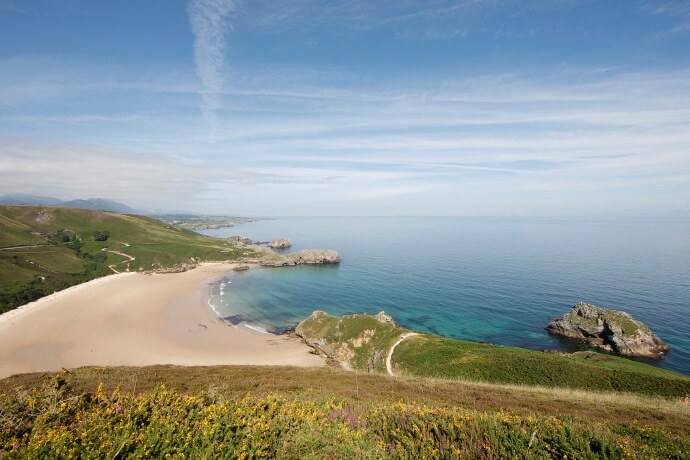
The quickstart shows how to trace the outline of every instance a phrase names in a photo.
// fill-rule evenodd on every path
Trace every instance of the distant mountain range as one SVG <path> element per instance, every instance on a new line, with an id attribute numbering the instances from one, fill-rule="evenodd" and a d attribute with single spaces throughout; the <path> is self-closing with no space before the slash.
<path id="1" fill-rule="evenodd" d="M 92 210 L 113 212 L 123 214 L 136 214 L 137 211 L 124 204 L 114 201 L 100 198 L 78 199 L 66 201 L 52 197 L 48 197 L 22 194 L 9 194 L 0 196 L 0 204 L 15 205 L 55 206 L 76 208 Z"/>

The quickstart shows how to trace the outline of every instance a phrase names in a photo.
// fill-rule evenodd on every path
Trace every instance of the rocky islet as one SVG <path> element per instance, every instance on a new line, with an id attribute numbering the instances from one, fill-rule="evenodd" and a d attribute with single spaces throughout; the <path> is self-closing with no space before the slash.
<path id="1" fill-rule="evenodd" d="M 567 313 L 561 317 L 553 319 L 546 328 L 549 333 L 554 335 L 584 342 L 592 346 L 623 356 L 658 359 L 663 358 L 670 348 L 644 324 L 624 311 L 612 310 L 599 307 L 583 302 L 579 302 Z"/>

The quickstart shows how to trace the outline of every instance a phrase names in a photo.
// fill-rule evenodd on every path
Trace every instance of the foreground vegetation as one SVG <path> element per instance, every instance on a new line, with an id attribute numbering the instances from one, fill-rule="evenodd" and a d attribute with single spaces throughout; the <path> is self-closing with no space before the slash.
<path id="1" fill-rule="evenodd" d="M 0 313 L 64 288 L 117 271 L 141 271 L 167 269 L 209 260 L 235 260 L 253 254 L 247 248 L 238 248 L 234 243 L 225 240 L 203 236 L 188 230 L 180 229 L 153 218 L 77 209 L 36 206 L 0 206 Z"/>
<path id="2" fill-rule="evenodd" d="M 396 373 L 417 376 L 499 383 L 564 387 L 600 391 L 615 391 L 674 397 L 690 394 L 690 377 L 668 371 L 640 362 L 607 354 L 585 351 L 569 354 L 540 352 L 519 348 L 456 340 L 427 334 L 419 334 L 407 338 L 395 348 L 391 361 Z M 320 311 L 298 325 L 297 332 L 329 358 L 350 368 L 373 372 L 386 372 L 385 360 L 391 348 L 401 335 L 409 331 L 370 315 L 351 315 L 336 317 Z"/>
<path id="3" fill-rule="evenodd" d="M 0 382 L 0 454 L 5 458 L 408 458 L 686 458 L 690 448 L 690 412 L 680 402 L 618 394 L 601 394 L 480 384 L 393 378 L 324 369 L 305 369 L 238 367 L 182 368 L 159 366 L 150 368 L 88 368 L 51 375 L 34 374 L 14 377 Z"/>

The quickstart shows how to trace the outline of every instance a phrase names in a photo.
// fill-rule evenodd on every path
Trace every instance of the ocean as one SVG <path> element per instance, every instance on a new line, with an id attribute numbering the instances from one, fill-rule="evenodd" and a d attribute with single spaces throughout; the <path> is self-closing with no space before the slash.
<path id="1" fill-rule="evenodd" d="M 673 349 L 666 358 L 653 364 L 690 375 L 690 222 L 650 222 L 527 218 L 397 217 L 292 217 L 258 221 L 229 228 L 202 231 L 209 236 L 243 235 L 259 242 L 283 236 L 292 239 L 292 251 L 308 248 L 338 249 L 343 262 L 336 266 L 307 266 L 253 269 L 246 272 L 233 273 L 209 286 L 210 302 L 219 314 L 261 330 L 279 332 L 293 327 L 317 308 L 333 314 L 386 311 L 404 327 L 459 339 L 538 349 L 573 350 L 573 344 L 548 335 L 544 328 L 551 318 L 564 314 L 579 300 L 603 307 L 624 310 L 644 322 Z"/>

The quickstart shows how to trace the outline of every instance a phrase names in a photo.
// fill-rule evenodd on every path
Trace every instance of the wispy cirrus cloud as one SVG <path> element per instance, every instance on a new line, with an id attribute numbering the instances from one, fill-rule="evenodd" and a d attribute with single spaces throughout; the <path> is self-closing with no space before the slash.
<path id="1" fill-rule="evenodd" d="M 686 33 L 690 31 L 690 2 L 683 0 L 672 0 L 660 2 L 643 2 L 642 9 L 655 15 L 674 19 L 677 23 L 664 32 L 659 34 L 661 36 L 666 36 Z"/>
<path id="2" fill-rule="evenodd" d="M 415 0 L 401 1 L 383 0 L 375 2 L 364 0 L 345 0 L 337 2 L 325 2 L 319 3 L 308 0 L 284 0 L 279 2 L 263 0 L 257 0 L 251 3 L 253 13 L 251 21 L 255 26 L 276 30 L 299 23 L 308 26 L 328 25 L 343 26 L 364 30 L 392 23 L 408 23 L 420 19 L 424 20 L 453 17 L 470 12 L 484 11 L 488 9 L 511 3 L 511 0 Z"/>
<path id="3" fill-rule="evenodd" d="M 224 56 L 226 35 L 230 26 L 228 20 L 236 4 L 235 0 L 191 0 L 188 7 L 189 18 L 192 30 L 195 36 L 194 51 L 197 73 L 203 85 L 201 92 L 202 101 L 201 110 L 210 125 L 210 139 L 215 142 L 215 134 L 217 117 L 216 112 L 221 106 L 221 94 L 224 84 L 224 70 L 225 60 Z"/>

